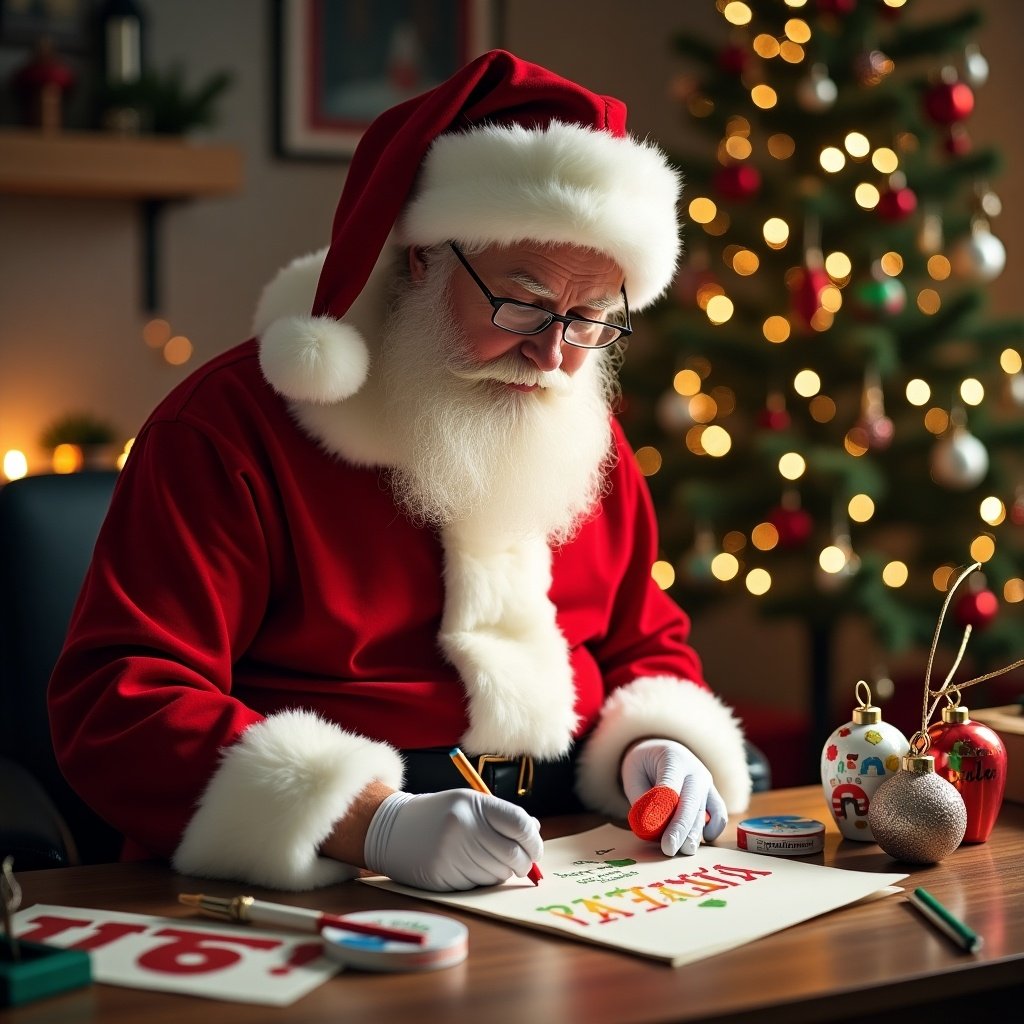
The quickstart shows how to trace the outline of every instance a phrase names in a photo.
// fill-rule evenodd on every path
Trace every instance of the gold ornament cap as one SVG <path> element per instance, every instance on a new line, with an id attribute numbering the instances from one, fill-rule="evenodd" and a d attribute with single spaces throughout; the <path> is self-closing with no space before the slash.
<path id="1" fill-rule="evenodd" d="M 934 773 L 935 768 L 935 758 L 930 755 L 909 754 L 902 756 L 901 766 L 904 771 L 920 774 Z"/>
<path id="2" fill-rule="evenodd" d="M 947 705 L 942 708 L 942 721 L 947 724 L 963 724 L 970 721 L 969 714 L 969 709 L 960 705 Z"/>
<path id="3" fill-rule="evenodd" d="M 871 725 L 881 723 L 881 710 L 878 706 L 864 705 L 854 709 L 853 714 L 853 720 L 856 725 Z"/>
<path id="4" fill-rule="evenodd" d="M 854 709 L 852 714 L 854 725 L 873 725 L 881 722 L 881 709 L 871 704 L 871 691 L 865 680 L 859 680 L 856 686 L 855 694 L 860 702 L 859 706 Z M 860 692 L 862 686 L 867 695 L 866 700 Z"/>

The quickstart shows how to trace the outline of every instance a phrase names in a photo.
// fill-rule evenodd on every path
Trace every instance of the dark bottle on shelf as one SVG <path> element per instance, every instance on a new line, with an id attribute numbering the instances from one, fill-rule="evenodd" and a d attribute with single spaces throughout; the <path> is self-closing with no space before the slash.
<path id="1" fill-rule="evenodd" d="M 100 118 L 102 127 L 112 131 L 129 134 L 145 131 L 144 110 L 138 88 L 145 72 L 145 15 L 140 5 L 132 0 L 103 0 L 97 11 L 97 23 L 99 38 L 101 93 Z"/>

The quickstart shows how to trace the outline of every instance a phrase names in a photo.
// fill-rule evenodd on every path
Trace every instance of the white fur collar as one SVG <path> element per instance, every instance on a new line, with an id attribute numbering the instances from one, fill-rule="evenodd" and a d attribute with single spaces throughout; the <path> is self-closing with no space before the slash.
<path id="1" fill-rule="evenodd" d="M 479 523 L 465 522 L 443 531 L 445 603 L 439 640 L 443 652 L 460 675 L 468 696 L 470 727 L 460 741 L 469 751 L 556 757 L 568 751 L 576 721 L 574 691 L 567 644 L 555 621 L 555 610 L 547 595 L 551 582 L 551 550 L 543 537 L 499 539 Z M 390 466 L 396 462 L 380 424 L 380 385 L 372 372 L 373 352 L 382 329 L 393 261 L 381 259 L 365 288 L 342 322 L 303 314 L 311 307 L 325 250 L 289 263 L 262 293 L 255 320 L 262 369 L 269 383 L 285 396 L 300 426 L 327 450 L 359 466 Z"/>

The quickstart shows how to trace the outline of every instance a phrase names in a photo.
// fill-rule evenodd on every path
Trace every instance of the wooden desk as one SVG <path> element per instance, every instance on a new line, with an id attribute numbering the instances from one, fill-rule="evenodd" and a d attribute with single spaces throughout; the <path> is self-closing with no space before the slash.
<path id="1" fill-rule="evenodd" d="M 960 848 L 939 865 L 924 867 L 897 865 L 875 845 L 844 841 L 831 823 L 818 786 L 756 794 L 749 815 L 795 813 L 827 821 L 826 851 L 806 861 L 869 871 L 909 871 L 905 886 L 923 885 L 985 938 L 984 948 L 975 956 L 961 952 L 897 895 L 833 912 L 728 952 L 676 969 L 636 957 L 410 899 L 353 882 L 305 894 L 262 893 L 265 898 L 338 912 L 386 907 L 413 907 L 457 916 L 470 927 L 470 955 L 464 964 L 434 973 L 385 975 L 342 973 L 288 1008 L 275 1009 L 100 985 L 1 1013 L 0 1020 L 14 1024 L 106 1023 L 230 1024 L 409 1021 L 452 1024 L 623 1024 L 627 1022 L 832 1022 L 884 1014 L 892 1020 L 914 1008 L 936 1011 L 942 1019 L 1011 1020 L 1024 1004 L 1024 805 L 1005 803 L 995 832 L 986 844 Z M 184 917 L 175 895 L 192 890 L 234 896 L 240 887 L 226 883 L 198 883 L 155 865 L 107 865 L 21 874 L 25 905 L 44 903 Z M 597 818 L 573 818 L 547 821 L 544 834 L 551 837 L 593 827 Z M 1018 1008 L 994 1013 L 994 1006 Z M 731 826 L 723 839 L 736 838 Z"/>

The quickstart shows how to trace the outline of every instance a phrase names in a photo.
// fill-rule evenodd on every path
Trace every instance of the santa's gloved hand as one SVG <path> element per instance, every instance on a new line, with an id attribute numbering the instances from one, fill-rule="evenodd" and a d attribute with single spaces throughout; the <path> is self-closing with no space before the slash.
<path id="1" fill-rule="evenodd" d="M 661 836 L 661 849 L 665 855 L 672 856 L 680 852 L 693 855 L 702 840 L 711 841 L 723 832 L 728 816 L 724 802 L 713 784 L 711 774 L 702 762 L 687 748 L 678 742 L 662 739 L 650 739 L 639 742 L 626 753 L 621 766 L 621 780 L 630 805 L 651 789 L 658 786 L 669 787 L 680 794 L 680 799 Z"/>
<path id="2" fill-rule="evenodd" d="M 401 792 L 392 793 L 380 804 L 369 825 L 364 845 L 365 866 L 402 884 L 435 891 L 461 890 L 502 883 L 513 875 L 525 877 L 543 850 L 539 822 L 515 804 L 465 788 L 418 795 Z"/>

